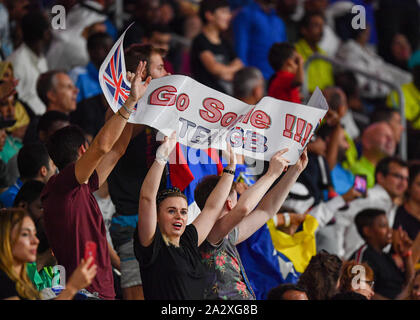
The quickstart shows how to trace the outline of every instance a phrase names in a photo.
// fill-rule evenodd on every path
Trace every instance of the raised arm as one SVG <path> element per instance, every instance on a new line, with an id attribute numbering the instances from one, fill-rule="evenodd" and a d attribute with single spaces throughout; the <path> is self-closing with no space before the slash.
<path id="1" fill-rule="evenodd" d="M 198 246 L 205 240 L 219 217 L 221 211 L 230 192 L 232 186 L 234 175 L 233 175 L 224 171 L 219 181 L 207 199 L 204 207 L 198 217 L 194 220 L 193 224 L 197 230 L 198 236 Z M 228 142 L 229 163 L 226 167 L 226 169 L 231 170 L 235 170 L 236 164 L 236 157 Z"/>
<path id="2" fill-rule="evenodd" d="M 244 218 L 242 220 L 238 225 L 239 232 L 239 236 L 236 244 L 240 243 L 245 240 L 255 232 L 277 213 L 280 209 L 291 188 L 296 181 L 300 174 L 305 168 L 308 162 L 307 151 L 306 148 L 295 165 L 289 168 L 287 172 L 276 185 L 273 189 L 268 192 L 264 197 L 256 209 L 250 214 Z"/>
<path id="3" fill-rule="evenodd" d="M 130 115 L 138 101 L 144 94 L 151 79 L 149 76 L 142 85 L 141 74 L 146 67 L 146 62 L 140 62 L 137 69 L 136 74 L 132 82 L 131 90 L 129 96 L 124 104 L 125 108 L 123 107 L 108 120 L 99 132 L 88 149 L 75 164 L 75 173 L 77 181 L 81 184 L 86 183 L 96 168 L 98 168 L 98 174 L 100 181 L 104 182 L 118 159 L 122 149 L 124 149 L 128 146 L 119 145 L 113 149 L 116 142 L 120 139 L 122 144 L 128 144 L 132 129 L 128 129 L 122 134 L 126 127 L 127 121 Z M 101 162 L 108 153 L 112 153 L 108 157 L 113 159 L 108 159 L 100 166 Z"/>
<path id="4" fill-rule="evenodd" d="M 215 244 L 219 243 L 241 220 L 253 210 L 270 187 L 281 174 L 286 167 L 289 161 L 283 158 L 282 155 L 289 150 L 287 149 L 283 149 L 272 156 L 269 167 L 265 175 L 264 175 L 252 186 L 245 191 L 240 197 L 235 207 L 226 215 L 222 218 L 218 219 L 208 236 L 207 239 L 210 243 Z"/>
<path id="5" fill-rule="evenodd" d="M 140 192 L 139 201 L 138 224 L 138 234 L 141 245 L 145 247 L 149 246 L 152 242 L 155 234 L 157 222 L 157 215 L 156 198 L 159 188 L 160 182 L 165 166 L 167 160 L 176 143 L 176 137 L 174 132 L 170 138 L 166 137 L 164 142 L 158 149 L 156 155 L 156 159 L 147 174 L 143 182 Z"/>

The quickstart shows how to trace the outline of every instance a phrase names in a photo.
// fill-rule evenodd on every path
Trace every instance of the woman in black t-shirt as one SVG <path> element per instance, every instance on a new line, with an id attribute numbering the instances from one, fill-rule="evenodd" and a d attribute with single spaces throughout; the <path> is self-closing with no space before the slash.
<path id="1" fill-rule="evenodd" d="M 207 199 L 205 207 L 193 223 L 187 226 L 188 206 L 186 198 L 179 189 L 165 189 L 158 194 L 160 180 L 170 153 L 176 145 L 175 133 L 170 138 L 166 137 L 164 142 L 157 151 L 156 158 L 143 183 L 140 191 L 138 233 L 134 233 L 134 247 L 136 256 L 139 261 L 141 277 L 143 282 L 145 300 L 195 300 L 204 298 L 204 291 L 207 285 L 204 265 L 201 264 L 201 258 L 198 248 L 205 239 L 217 220 L 231 189 L 236 161 L 235 155 L 228 144 L 230 161 L 216 187 Z"/>
<path id="2" fill-rule="evenodd" d="M 1 209 L 0 215 L 0 300 L 4 299 L 17 300 L 33 300 L 40 299 L 39 293 L 34 287 L 27 274 L 26 267 L 26 263 L 35 261 L 39 241 L 36 235 L 36 230 L 34 222 L 25 210 L 21 209 Z M 66 287 L 56 299 L 59 300 L 67 300 L 73 298 L 77 291 L 89 285 L 96 274 L 96 265 L 88 266 L 92 261 L 92 257 L 86 261 L 82 261 L 69 280 Z"/>

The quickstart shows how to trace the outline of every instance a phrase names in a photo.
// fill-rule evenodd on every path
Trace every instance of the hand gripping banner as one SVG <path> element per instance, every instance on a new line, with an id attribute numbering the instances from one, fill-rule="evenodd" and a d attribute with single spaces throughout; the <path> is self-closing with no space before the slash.
<path id="1" fill-rule="evenodd" d="M 177 75 L 172 75 L 152 80 L 146 92 L 137 104 L 135 112 L 129 118 L 130 123 L 143 124 L 157 129 L 165 135 L 170 135 L 173 131 L 177 131 L 177 139 L 179 143 L 198 149 L 216 148 L 225 151 L 227 141 L 231 144 L 235 152 L 258 160 L 269 160 L 273 154 L 279 150 L 287 147 L 289 151 L 283 156 L 289 160 L 291 165 L 295 163 L 320 124 L 328 109 L 327 103 L 318 87 L 314 92 L 307 105 L 292 103 L 265 96 L 257 105 L 249 105 L 237 99 L 208 87 L 187 76 Z M 102 64 L 99 74 L 100 85 L 109 104 L 114 112 L 120 108 L 130 93 L 130 84 L 126 78 L 126 73 L 123 46 L 124 32 L 115 44 Z"/>

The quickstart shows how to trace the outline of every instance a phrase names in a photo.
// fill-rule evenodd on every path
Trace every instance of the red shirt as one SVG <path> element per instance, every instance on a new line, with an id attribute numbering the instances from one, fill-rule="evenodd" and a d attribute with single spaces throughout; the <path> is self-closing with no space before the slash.
<path id="1" fill-rule="evenodd" d="M 287 71 L 283 71 L 279 70 L 276 74 L 269 87 L 268 95 L 277 99 L 297 103 L 301 103 L 300 93 L 298 87 L 292 87 L 292 82 L 293 84 L 296 75 Z"/>
<path id="2" fill-rule="evenodd" d="M 94 171 L 87 184 L 79 184 L 75 175 L 75 163 L 69 165 L 56 175 L 50 178 L 41 195 L 41 199 L 44 210 L 45 231 L 50 245 L 59 264 L 65 267 L 67 280 L 79 264 L 84 255 L 84 249 L 86 241 L 94 241 L 97 245 L 97 252 L 96 263 L 98 267 L 96 276 L 87 290 L 92 293 L 97 291 L 102 299 L 114 299 L 115 297 L 113 277 L 104 221 L 100 210 L 93 194 L 99 187 L 98 174 Z"/>

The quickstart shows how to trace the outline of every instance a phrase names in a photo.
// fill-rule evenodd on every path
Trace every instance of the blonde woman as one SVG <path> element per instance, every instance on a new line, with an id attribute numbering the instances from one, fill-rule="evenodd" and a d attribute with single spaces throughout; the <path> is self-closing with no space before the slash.
<path id="1" fill-rule="evenodd" d="M 40 299 L 40 295 L 33 285 L 28 276 L 26 270 L 26 263 L 35 261 L 39 241 L 36 235 L 36 229 L 33 221 L 25 210 L 21 209 L 9 209 L 5 210 L 0 210 L 0 299 L 13 300 L 36 300 Z M 89 266 L 92 261 L 92 257 L 85 261 L 83 260 L 70 278 L 65 289 L 57 296 L 56 300 L 71 300 L 79 290 L 89 285 L 96 274 L 96 265 Z"/>

